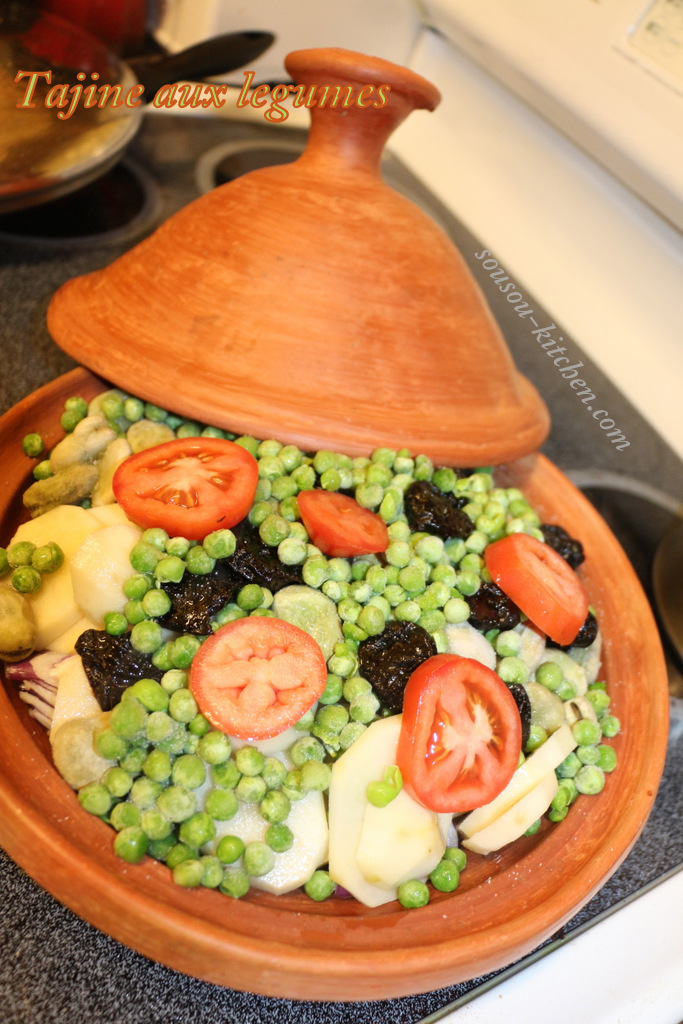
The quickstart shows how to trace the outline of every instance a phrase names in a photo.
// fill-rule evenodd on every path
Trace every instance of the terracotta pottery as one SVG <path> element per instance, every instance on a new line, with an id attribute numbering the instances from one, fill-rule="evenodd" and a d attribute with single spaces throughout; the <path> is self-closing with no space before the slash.
<path id="1" fill-rule="evenodd" d="M 280 897 L 253 892 L 238 902 L 213 891 L 186 890 L 174 885 L 167 867 L 148 858 L 134 867 L 116 858 L 112 849 L 112 830 L 80 808 L 76 797 L 52 766 L 46 733 L 30 718 L 12 686 L 0 687 L 0 843 L 31 876 L 84 919 L 142 954 L 182 972 L 229 987 L 284 998 L 351 1001 L 395 997 L 443 987 L 501 968 L 532 950 L 565 924 L 618 867 L 638 837 L 652 806 L 663 767 L 668 737 L 668 688 L 662 651 L 650 608 L 626 556 L 598 513 L 557 468 L 539 454 L 501 468 L 498 478 L 503 485 L 522 487 L 545 521 L 560 522 L 584 543 L 587 558 L 580 571 L 604 632 L 603 674 L 623 730 L 613 742 L 619 763 L 598 797 L 580 796 L 566 819 L 485 858 L 470 853 L 459 889 L 451 895 L 434 893 L 429 906 L 407 912 L 396 902 L 371 911 L 353 900 L 333 899 L 316 904 L 299 891 Z M 22 516 L 21 492 L 30 481 L 31 462 L 21 452 L 21 437 L 37 429 L 51 446 L 59 439 L 58 417 L 66 398 L 77 393 L 89 399 L 106 385 L 79 368 L 23 401 L 0 420 L 3 486 L 0 490 L 0 541 L 6 544 Z"/>
<path id="2" fill-rule="evenodd" d="M 338 448 L 355 456 L 403 437 L 406 447 L 453 466 L 497 464 L 537 449 L 550 428 L 547 409 L 531 384 L 517 372 L 502 335 L 464 261 L 444 232 L 415 205 L 385 185 L 379 175 L 379 159 L 389 134 L 413 109 L 435 109 L 440 97 L 433 85 L 405 68 L 346 50 L 302 50 L 289 55 L 286 68 L 307 96 L 317 88 L 308 148 L 293 164 L 257 170 L 210 192 L 171 217 L 157 232 L 106 268 L 70 281 L 53 296 L 47 323 L 56 342 L 78 361 L 130 391 L 191 418 L 263 437 L 279 434 L 307 449 Z M 332 107 L 337 85 L 342 99 Z"/>

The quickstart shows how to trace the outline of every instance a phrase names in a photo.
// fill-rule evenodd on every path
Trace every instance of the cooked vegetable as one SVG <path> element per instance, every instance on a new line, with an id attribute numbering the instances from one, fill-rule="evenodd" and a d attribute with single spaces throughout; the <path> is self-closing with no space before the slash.
<path id="1" fill-rule="evenodd" d="M 229 622 L 205 641 L 195 656 L 191 667 L 190 686 L 201 711 L 216 728 L 240 738 L 257 740 L 274 736 L 299 720 L 312 706 L 325 689 L 327 674 L 325 659 L 319 645 L 307 632 L 279 619 L 250 617 Z"/>
<path id="2" fill-rule="evenodd" d="M 116 439 L 116 431 L 111 427 L 103 416 L 92 415 L 81 419 L 71 433 L 55 446 L 50 455 L 50 464 L 52 471 L 55 475 L 68 468 L 81 464 L 91 464 L 97 461 L 109 444 Z"/>
<path id="3" fill-rule="evenodd" d="M 51 476 L 37 481 L 24 492 L 23 499 L 24 504 L 33 518 L 40 516 L 61 505 L 78 505 L 89 497 L 97 482 L 98 476 L 97 468 L 93 465 L 83 463 L 70 465 Z"/>
<path id="4" fill-rule="evenodd" d="M 445 835 L 451 817 L 440 816 L 416 803 L 404 789 L 385 808 L 376 808 L 367 801 L 367 785 L 383 776 L 387 767 L 395 765 L 398 739 L 401 731 L 402 715 L 376 720 L 334 764 L 329 792 L 329 823 L 330 835 L 329 872 L 334 881 L 366 905 L 374 908 L 397 898 L 397 885 L 416 877 L 426 878 L 439 861 L 445 849 Z"/>
<path id="5" fill-rule="evenodd" d="M 521 748 L 521 722 L 516 703 L 508 688 L 495 673 L 476 661 L 448 654 L 441 654 L 429 659 L 413 673 L 405 690 L 403 717 L 396 762 L 403 776 L 404 786 L 418 801 L 433 810 L 455 814 L 463 813 L 488 802 L 498 795 L 508 783 L 517 765 Z"/>
<path id="6" fill-rule="evenodd" d="M 569 644 L 574 640 L 588 612 L 588 597 L 578 576 L 562 557 L 546 544 L 527 534 L 514 533 L 490 544 L 485 551 L 486 565 L 494 580 L 509 597 L 515 602 L 534 624 L 540 628 L 554 641 L 562 645 Z"/>
<path id="7" fill-rule="evenodd" d="M 255 459 L 241 446 L 220 438 L 190 437 L 171 441 L 140 452 L 126 459 L 116 470 L 113 480 L 113 492 L 131 521 L 142 527 L 162 527 L 171 536 L 181 536 L 191 540 L 200 540 L 213 531 L 234 526 L 244 518 L 251 507 L 258 480 L 258 466 Z"/>
<path id="8" fill-rule="evenodd" d="M 44 652 L 27 659 L 7 666 L 5 670 L 6 678 L 18 684 L 20 698 L 29 706 L 29 714 L 39 722 L 48 731 L 52 723 L 58 683 L 55 668 L 64 656 L 51 652 Z"/>
<path id="9" fill-rule="evenodd" d="M 549 808 L 558 790 L 558 782 L 554 771 L 550 771 L 527 793 L 487 826 L 463 840 L 463 846 L 467 849 L 485 856 L 520 838 Z"/>
<path id="10" fill-rule="evenodd" d="M 37 641 L 37 629 L 28 600 L 13 588 L 3 584 L 0 588 L 0 659 L 7 662 L 15 662 L 22 661 L 30 656 L 36 647 Z"/>
<path id="11" fill-rule="evenodd" d="M 332 656 L 335 645 L 343 640 L 340 620 L 334 602 L 323 593 L 303 585 L 292 585 L 279 590 L 274 596 L 272 609 L 276 617 L 293 624 L 308 633 L 320 646 L 326 661 Z"/>
<path id="12" fill-rule="evenodd" d="M 361 505 L 348 495 L 322 489 L 301 490 L 297 497 L 299 513 L 313 544 L 329 557 L 354 556 L 385 551 L 389 543 L 387 528 L 381 517 Z"/>
<path id="13" fill-rule="evenodd" d="M 105 449 L 97 464 L 98 474 L 97 483 L 91 495 L 91 502 L 93 507 L 109 505 L 115 501 L 112 485 L 113 477 L 115 471 L 124 459 L 131 455 L 132 449 L 126 438 L 118 437 L 105 447 Z"/>
<path id="14" fill-rule="evenodd" d="M 129 523 L 122 523 L 99 529 L 89 534 L 70 561 L 70 572 L 74 599 L 84 615 L 97 625 L 103 626 L 105 613 L 113 611 L 123 611 L 126 601 L 123 585 L 131 575 L 130 552 L 141 536 L 141 530 Z"/>
<path id="15" fill-rule="evenodd" d="M 538 749 L 532 753 L 514 773 L 509 783 L 497 797 L 488 803 L 473 810 L 458 826 L 459 831 L 467 838 L 484 829 L 533 789 L 550 772 L 554 771 L 575 748 L 576 742 L 568 725 L 563 725 Z"/>

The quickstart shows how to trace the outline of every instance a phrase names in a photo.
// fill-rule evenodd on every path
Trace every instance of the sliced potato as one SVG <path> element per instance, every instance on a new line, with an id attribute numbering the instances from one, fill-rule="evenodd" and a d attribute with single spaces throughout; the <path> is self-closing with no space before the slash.
<path id="1" fill-rule="evenodd" d="M 373 858 L 370 846 L 378 831 L 373 810 L 368 814 L 368 833 L 362 849 L 363 866 L 373 877 L 378 876 L 382 883 L 368 881 L 357 857 L 369 804 L 366 791 L 369 782 L 383 779 L 386 767 L 395 764 L 402 715 L 376 720 L 334 764 L 328 799 L 330 836 L 329 871 L 332 878 L 365 905 L 372 907 L 381 905 L 397 898 L 396 887 L 389 884 L 396 876 L 394 862 L 399 862 L 402 856 L 396 845 L 387 851 L 383 863 L 388 876 L 385 883 L 380 863 L 383 855 Z M 404 865 L 412 858 L 416 868 L 422 867 L 424 878 L 439 860 L 444 848 L 449 816 L 439 816 L 428 810 L 435 828 L 423 834 L 423 850 L 430 844 L 431 856 L 412 849 L 410 858 L 405 858 Z M 392 832 L 395 840 L 409 839 L 402 827 L 402 802 Z M 420 829 L 423 829 L 424 816 L 420 816 Z"/>
<path id="2" fill-rule="evenodd" d="M 521 766 L 516 770 L 507 786 L 494 800 L 470 813 L 458 826 L 460 833 L 468 838 L 486 828 L 537 785 L 547 774 L 555 769 L 576 746 L 576 742 L 568 725 L 564 724 L 548 738 L 546 742 L 529 756 Z"/>
<path id="3" fill-rule="evenodd" d="M 62 634 L 81 618 L 82 613 L 74 600 L 69 562 L 90 533 L 99 528 L 97 521 L 85 510 L 79 506 L 61 505 L 20 526 L 16 532 L 11 542 L 30 541 L 39 546 L 55 541 L 64 553 L 64 562 L 58 570 L 43 577 L 41 589 L 30 597 L 30 604 L 36 624 L 36 650 L 48 649 L 51 642 Z"/>
<path id="4" fill-rule="evenodd" d="M 485 636 L 468 622 L 445 625 L 445 632 L 448 644 L 448 652 L 463 657 L 478 661 L 494 671 L 496 667 L 496 653 L 492 645 Z"/>
<path id="5" fill-rule="evenodd" d="M 81 617 L 63 633 L 50 642 L 47 649 L 58 653 L 69 654 L 74 653 L 76 641 L 80 635 L 88 629 L 98 629 L 97 625 L 86 617 Z"/>
<path id="6" fill-rule="evenodd" d="M 523 797 L 486 827 L 463 841 L 462 846 L 473 852 L 485 855 L 498 850 L 521 837 L 548 809 L 558 789 L 558 782 L 553 770 L 547 774 Z"/>
<path id="7" fill-rule="evenodd" d="M 356 856 L 358 867 L 367 882 L 394 892 L 401 883 L 413 879 L 427 877 L 442 858 L 446 845 L 445 838 L 451 815 L 438 816 L 414 800 L 403 788 L 393 801 L 384 807 L 376 807 L 367 801 Z M 445 819 L 445 829 L 441 827 L 440 817 Z"/>
<path id="8" fill-rule="evenodd" d="M 97 716 L 72 718 L 66 721 L 57 729 L 51 732 L 50 739 L 55 766 L 67 783 L 74 789 L 79 789 L 88 784 L 99 780 L 107 769 L 115 763 L 104 759 L 95 751 L 93 743 L 95 730 L 105 727 L 108 716 L 100 712 Z"/>
<path id="9" fill-rule="evenodd" d="M 93 692 L 83 667 L 81 659 L 76 653 L 58 662 L 54 667 L 53 672 L 57 680 L 57 688 L 51 730 L 56 732 L 63 723 L 74 718 L 83 718 L 96 717 L 102 710 Z"/>
<path id="10" fill-rule="evenodd" d="M 292 804 L 286 823 L 294 835 L 294 842 L 289 850 L 275 855 L 275 865 L 267 874 L 250 879 L 252 887 L 275 893 L 283 893 L 291 891 L 303 885 L 318 867 L 326 862 L 328 853 L 328 829 L 323 796 L 320 792 L 311 792 Z M 242 803 L 234 817 L 224 822 L 217 822 L 216 842 L 224 835 L 238 835 L 245 844 L 256 841 L 263 842 L 268 825 L 259 812 L 258 805 Z"/>
<path id="11" fill-rule="evenodd" d="M 90 534 L 71 559 L 70 568 L 73 597 L 83 614 L 101 627 L 106 613 L 110 611 L 122 611 L 126 603 L 126 598 L 123 592 L 123 585 L 133 572 L 130 561 L 130 552 L 141 536 L 141 530 L 128 522 L 104 527 Z"/>

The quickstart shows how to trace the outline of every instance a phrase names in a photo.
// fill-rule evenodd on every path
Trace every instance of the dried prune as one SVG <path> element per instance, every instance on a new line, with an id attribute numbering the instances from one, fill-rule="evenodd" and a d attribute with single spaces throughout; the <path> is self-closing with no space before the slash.
<path id="1" fill-rule="evenodd" d="M 495 628 L 502 630 L 511 630 L 520 622 L 520 611 L 514 602 L 494 583 L 483 582 L 476 594 L 464 597 L 470 608 L 469 622 L 477 629 L 485 631 Z"/>
<path id="2" fill-rule="evenodd" d="M 457 498 L 451 494 L 442 493 L 436 485 L 428 481 L 415 481 L 407 488 L 404 498 L 404 507 L 409 524 L 414 531 L 435 534 L 443 539 L 457 538 L 465 539 L 474 531 L 474 525 L 467 514 L 461 510 L 467 499 L 461 497 Z"/>
<path id="3" fill-rule="evenodd" d="M 256 530 L 244 522 L 232 531 L 236 534 L 237 544 L 235 552 L 227 561 L 231 570 L 242 580 L 242 585 L 247 583 L 256 584 L 269 589 L 274 593 L 286 586 L 303 582 L 300 566 L 283 564 L 278 557 L 276 549 L 264 543 Z"/>
<path id="4" fill-rule="evenodd" d="M 182 632 L 206 636 L 212 634 L 211 621 L 224 605 L 234 600 L 244 581 L 232 571 L 228 560 L 218 560 L 213 570 L 209 574 L 197 575 L 186 571 L 179 583 L 165 582 L 163 588 L 171 599 L 172 605 L 168 613 L 158 619 L 159 623 L 166 628 Z"/>
<path id="5" fill-rule="evenodd" d="M 561 526 L 553 524 L 542 524 L 540 528 L 543 534 L 545 542 L 564 558 L 573 569 L 577 568 L 583 563 L 585 556 L 581 542 L 571 537 Z"/>
<path id="6" fill-rule="evenodd" d="M 598 631 L 598 623 L 596 617 L 590 611 L 581 626 L 577 635 L 571 643 L 566 645 L 560 645 L 553 642 L 550 638 L 546 638 L 547 646 L 558 647 L 567 650 L 572 647 L 586 648 L 592 645 L 597 637 Z"/>
<path id="7" fill-rule="evenodd" d="M 404 691 L 410 677 L 420 664 L 437 653 L 435 641 L 427 631 L 417 624 L 411 622 L 389 621 L 381 633 L 362 642 L 358 649 L 359 674 L 369 681 L 382 704 L 390 710 L 398 713 L 402 711 Z"/>
<path id="8" fill-rule="evenodd" d="M 532 710 L 530 698 L 524 685 L 517 683 L 507 684 L 510 691 L 515 700 L 520 715 L 522 727 L 522 738 L 521 742 L 522 750 L 526 747 L 530 734 Z"/>
<path id="9" fill-rule="evenodd" d="M 161 679 L 163 673 L 153 663 L 150 655 L 139 652 L 132 645 L 127 635 L 113 636 L 103 631 L 88 629 L 79 636 L 75 645 L 75 649 L 82 659 L 83 667 L 94 693 L 103 711 L 109 711 L 118 703 L 124 690 L 141 678 Z"/>

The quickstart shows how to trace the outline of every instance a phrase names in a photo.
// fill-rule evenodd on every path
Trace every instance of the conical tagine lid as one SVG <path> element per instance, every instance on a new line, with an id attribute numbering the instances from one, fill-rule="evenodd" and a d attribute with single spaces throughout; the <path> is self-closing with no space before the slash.
<path id="1" fill-rule="evenodd" d="M 464 261 L 443 231 L 419 209 L 382 182 L 378 166 L 386 139 L 413 109 L 434 109 L 441 98 L 433 85 L 405 68 L 343 49 L 300 50 L 287 57 L 286 68 L 305 98 L 317 86 L 308 148 L 295 163 L 254 171 L 199 198 L 166 221 L 154 234 L 104 269 L 72 280 L 59 289 L 49 307 L 48 326 L 57 343 L 78 361 L 128 391 L 185 416 L 262 438 L 274 435 L 309 450 L 330 448 L 365 455 L 376 446 L 404 447 L 455 467 L 497 464 L 524 455 L 541 445 L 549 429 L 548 411 L 532 385 L 517 372 L 503 337 Z"/>

